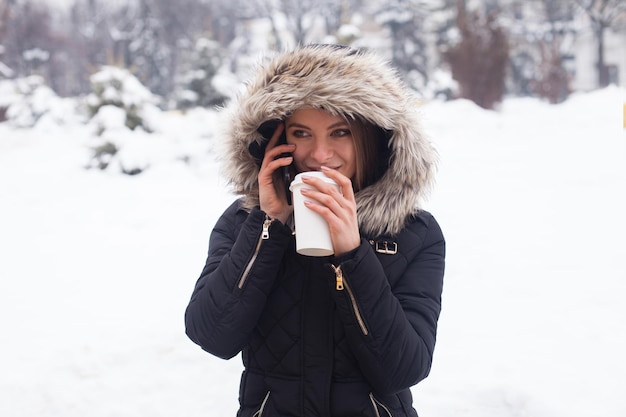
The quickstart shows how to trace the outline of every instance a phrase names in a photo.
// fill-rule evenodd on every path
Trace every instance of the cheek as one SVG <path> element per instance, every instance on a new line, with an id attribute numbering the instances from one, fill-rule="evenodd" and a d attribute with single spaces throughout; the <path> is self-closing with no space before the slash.
<path id="1" fill-rule="evenodd" d="M 356 152 L 354 146 L 351 145 L 353 144 L 347 144 L 343 146 L 338 150 L 338 151 L 343 160 L 347 163 L 353 164 L 356 160 Z"/>
<path id="2" fill-rule="evenodd" d="M 298 147 L 294 153 L 292 155 L 294 159 L 293 163 L 296 167 L 298 171 L 302 171 L 305 165 L 304 163 L 306 154 L 306 150 L 301 147 Z"/>
<path id="3" fill-rule="evenodd" d="M 342 149 L 341 156 L 344 162 L 344 165 L 346 169 L 345 175 L 351 178 L 356 174 L 356 152 L 353 146 L 347 146 Z"/>

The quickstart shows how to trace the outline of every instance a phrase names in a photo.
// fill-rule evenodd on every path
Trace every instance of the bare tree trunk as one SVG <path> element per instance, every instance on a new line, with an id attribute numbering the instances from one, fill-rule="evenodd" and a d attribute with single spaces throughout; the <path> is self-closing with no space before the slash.
<path id="1" fill-rule="evenodd" d="M 605 36 L 606 26 L 599 23 L 597 31 L 597 59 L 598 81 L 598 86 L 602 88 L 608 86 L 610 81 L 608 68 L 605 62 L 605 55 L 604 51 L 605 47 Z"/>

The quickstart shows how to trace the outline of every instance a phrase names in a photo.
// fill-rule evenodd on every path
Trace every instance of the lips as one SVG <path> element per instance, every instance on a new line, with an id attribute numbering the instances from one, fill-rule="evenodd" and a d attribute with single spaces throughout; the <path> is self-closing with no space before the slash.
<path id="1" fill-rule="evenodd" d="M 310 171 L 321 171 L 321 167 L 307 167 L 307 170 Z M 330 166 L 325 166 L 333 170 L 339 170 L 340 168 L 340 166 L 334 166 L 336 167 Z"/>

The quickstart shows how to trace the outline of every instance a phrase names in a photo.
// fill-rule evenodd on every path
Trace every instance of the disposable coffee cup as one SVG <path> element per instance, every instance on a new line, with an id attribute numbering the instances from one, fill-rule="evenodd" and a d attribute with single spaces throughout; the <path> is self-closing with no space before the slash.
<path id="1" fill-rule="evenodd" d="M 338 188 L 338 185 L 331 179 L 327 177 L 320 171 L 298 173 L 290 185 L 290 189 L 293 194 L 294 219 L 295 221 L 296 251 L 300 254 L 308 256 L 328 256 L 334 254 L 328 225 L 322 216 L 305 206 L 304 203 L 307 199 L 301 194 L 300 190 L 304 188 L 313 189 L 315 188 L 302 182 L 302 176 L 317 177 Z M 317 204 L 315 200 L 309 199 L 309 201 Z"/>

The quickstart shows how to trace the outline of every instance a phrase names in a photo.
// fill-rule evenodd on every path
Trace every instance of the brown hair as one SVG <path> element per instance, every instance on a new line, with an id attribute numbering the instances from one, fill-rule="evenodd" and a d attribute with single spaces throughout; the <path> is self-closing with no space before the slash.
<path id="1" fill-rule="evenodd" d="M 353 181 L 354 191 L 358 191 L 376 182 L 384 173 L 388 165 L 388 148 L 384 132 L 379 128 L 366 121 L 359 119 L 348 120 L 351 130 L 356 152 L 356 172 Z"/>

